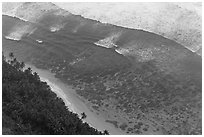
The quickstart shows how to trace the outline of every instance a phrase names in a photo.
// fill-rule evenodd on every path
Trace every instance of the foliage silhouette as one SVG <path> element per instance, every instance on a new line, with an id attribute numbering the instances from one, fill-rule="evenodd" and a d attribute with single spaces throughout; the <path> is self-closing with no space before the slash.
<path id="1" fill-rule="evenodd" d="M 46 82 L 41 82 L 39 77 L 37 73 L 32 73 L 32 68 L 24 69 L 25 64 L 17 61 L 14 57 L 13 53 L 10 53 L 11 60 L 8 61 L 7 62 L 3 54 L 2 61 L 2 115 L 2 128 L 3 134 L 23 134 L 21 135 L 30 134 L 48 134 L 46 135 L 52 134 L 56 135 L 65 134 L 88 135 L 93 134 L 100 135 L 104 133 L 98 131 L 87 124 L 82 122 L 78 115 L 69 111 L 69 108 L 67 108 L 61 98 L 58 98 L 55 93 L 51 91 L 50 87 L 48 86 Z"/>
<path id="2" fill-rule="evenodd" d="M 81 113 L 81 117 L 82 115 L 81 119 L 84 119 L 88 116 L 84 113 L 85 112 Z"/>

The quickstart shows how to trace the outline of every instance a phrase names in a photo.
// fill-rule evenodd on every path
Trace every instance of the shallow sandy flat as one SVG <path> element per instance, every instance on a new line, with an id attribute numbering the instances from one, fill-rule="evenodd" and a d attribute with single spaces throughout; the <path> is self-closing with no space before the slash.
<path id="1" fill-rule="evenodd" d="M 80 118 L 82 112 L 85 112 L 87 116 L 87 118 L 83 121 L 86 122 L 93 127 L 97 129 L 102 131 L 106 129 L 108 130 L 110 134 L 124 134 L 126 133 L 114 127 L 112 124 L 105 122 L 106 119 L 103 116 L 99 115 L 98 115 L 89 109 L 85 102 L 80 99 L 76 94 L 74 90 L 71 86 L 65 84 L 59 80 L 60 79 L 55 78 L 54 74 L 49 72 L 49 71 L 36 68 L 35 66 L 28 64 L 26 64 L 26 68 L 28 67 L 32 68 L 33 73 L 34 72 L 37 72 L 40 77 L 41 80 L 46 82 L 57 95 L 58 97 L 62 98 L 66 105 L 67 106 L 69 107 L 70 111 L 71 111 L 78 114 Z"/>

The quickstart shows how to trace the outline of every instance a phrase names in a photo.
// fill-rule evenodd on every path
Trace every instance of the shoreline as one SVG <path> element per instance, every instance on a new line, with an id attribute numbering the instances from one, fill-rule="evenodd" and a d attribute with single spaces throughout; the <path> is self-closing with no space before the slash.
<path id="1" fill-rule="evenodd" d="M 84 120 L 83 118 L 83 122 L 87 122 L 91 127 L 93 127 L 102 132 L 105 130 L 108 130 L 111 136 L 112 135 L 121 135 L 126 133 L 122 131 L 118 128 L 116 128 L 111 124 L 104 121 L 108 120 L 102 115 L 101 114 L 97 115 L 94 111 L 89 108 L 90 106 L 88 105 L 80 98 L 72 87 L 73 86 L 68 85 L 64 83 L 59 79 L 54 76 L 54 74 L 47 70 L 39 69 L 32 65 L 26 62 L 25 67 L 26 68 L 30 67 L 32 70 L 32 72 L 36 72 L 39 76 L 41 81 L 47 82 L 47 85 L 49 85 L 52 91 L 56 93 L 58 97 L 62 99 L 67 107 L 68 107 L 71 112 L 78 114 L 79 117 L 81 117 L 81 113 L 84 112 L 87 116 Z"/>

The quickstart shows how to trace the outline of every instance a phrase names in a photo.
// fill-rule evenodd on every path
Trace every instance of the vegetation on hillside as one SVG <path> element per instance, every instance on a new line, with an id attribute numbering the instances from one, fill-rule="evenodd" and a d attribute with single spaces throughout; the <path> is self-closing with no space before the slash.
<path id="1" fill-rule="evenodd" d="M 51 91 L 50 87 L 46 83 L 41 81 L 37 73 L 32 73 L 31 68 L 24 69 L 24 63 L 19 63 L 11 52 L 10 56 L 11 60 L 6 61 L 5 57 L 3 55 L 2 62 L 2 122 L 3 134 L 56 134 L 76 134 L 80 135 L 85 134 L 94 134 L 99 135 L 109 133 L 105 130 L 104 133 L 98 131 L 82 121 L 77 114 L 73 113 L 68 110 L 61 98 L 58 98 L 55 93 Z"/>

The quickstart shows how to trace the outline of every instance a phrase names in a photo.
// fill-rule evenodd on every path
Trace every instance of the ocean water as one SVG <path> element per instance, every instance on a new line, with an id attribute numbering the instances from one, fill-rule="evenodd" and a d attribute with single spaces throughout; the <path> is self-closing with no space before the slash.
<path id="1" fill-rule="evenodd" d="M 173 77 L 179 80 L 188 79 L 192 80 L 200 86 L 202 83 L 202 62 L 201 57 L 195 54 L 181 45 L 175 42 L 158 35 L 140 30 L 128 29 L 108 24 L 103 24 L 97 21 L 85 19 L 79 16 L 70 16 L 66 18 L 58 16 L 47 15 L 37 23 L 33 23 L 16 18 L 7 16 L 3 16 L 2 22 L 3 36 L 2 42 L 3 44 L 3 52 L 7 54 L 12 51 L 18 60 L 35 65 L 41 64 L 41 67 L 46 66 L 46 71 L 50 71 L 54 67 L 62 68 L 66 67 L 71 68 L 77 72 L 74 74 L 90 74 L 93 72 L 105 71 L 111 69 L 117 70 L 115 69 L 131 68 L 139 66 L 145 67 L 150 64 L 148 67 L 156 67 L 158 70 L 167 74 L 174 74 Z M 115 126 L 109 124 L 89 110 L 83 110 L 82 100 L 77 107 L 76 105 L 76 100 L 70 100 L 65 87 L 62 89 L 58 84 L 62 84 L 54 80 L 50 80 L 48 75 L 42 76 L 43 72 L 40 76 L 42 80 L 47 82 L 54 91 L 64 100 L 66 105 L 74 112 L 80 113 L 82 110 L 88 112 L 88 122 L 95 127 L 102 130 L 107 129 L 114 134 L 124 134 L 119 130 L 113 127 Z M 95 121 L 99 118 L 98 124 Z M 64 76 L 67 80 L 68 76 Z M 92 116 L 95 119 L 91 119 Z"/>

